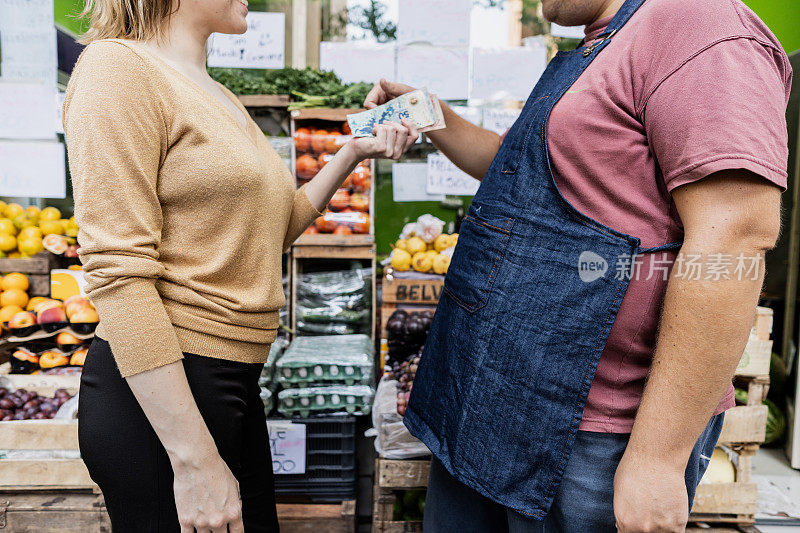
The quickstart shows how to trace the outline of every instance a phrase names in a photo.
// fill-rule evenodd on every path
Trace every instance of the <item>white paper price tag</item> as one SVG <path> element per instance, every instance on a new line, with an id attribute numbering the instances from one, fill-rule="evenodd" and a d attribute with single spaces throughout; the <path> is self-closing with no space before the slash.
<path id="1" fill-rule="evenodd" d="M 302 424 L 294 424 L 288 421 L 277 421 L 271 420 L 267 422 L 273 466 L 273 470 L 276 475 L 297 474 L 305 474 L 306 464 L 306 426 Z"/>
<path id="2" fill-rule="evenodd" d="M 49 142 L 45 141 L 32 142 L 13 141 L 0 141 L 0 196 L 20 197 L 65 198 L 66 192 L 65 153 L 63 144 L 56 141 Z"/>
<path id="3" fill-rule="evenodd" d="M 248 30 L 243 35 L 232 35 L 215 33 L 210 37 L 211 49 L 206 63 L 211 67 L 277 69 L 285 67 L 285 17 L 284 13 L 260 12 L 252 12 L 247 15 Z"/>
<path id="4" fill-rule="evenodd" d="M 399 13 L 397 38 L 400 43 L 421 42 L 426 42 L 431 44 L 449 46 L 468 46 L 470 39 L 470 13 L 472 6 L 472 2 L 467 0 L 401 0 L 399 4 Z"/>
<path id="5" fill-rule="evenodd" d="M 480 182 L 456 167 L 447 157 L 440 153 L 428 154 L 427 165 L 427 192 L 430 194 L 464 195 L 471 196 L 477 192 Z"/>
<path id="6" fill-rule="evenodd" d="M 52 109 L 54 95 L 56 91 L 51 86 L 40 83 L 20 82 L 6 82 L 0 81 L 0 139 L 54 139 L 57 124 Z"/>
<path id="7" fill-rule="evenodd" d="M 483 109 L 483 127 L 502 136 L 508 131 L 520 115 L 521 110 L 517 109 L 489 108 Z"/>
<path id="8" fill-rule="evenodd" d="M 440 201 L 446 198 L 444 194 L 429 194 L 427 191 L 427 168 L 428 166 L 426 162 L 418 163 L 395 163 L 392 167 L 393 201 L 398 202 L 425 201 Z"/>

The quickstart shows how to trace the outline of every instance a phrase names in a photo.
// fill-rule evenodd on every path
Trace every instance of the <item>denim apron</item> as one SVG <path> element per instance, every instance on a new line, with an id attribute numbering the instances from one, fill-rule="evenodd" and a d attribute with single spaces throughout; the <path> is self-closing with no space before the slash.
<path id="1" fill-rule="evenodd" d="M 627 0 L 606 29 L 591 46 L 557 54 L 550 62 L 494 158 L 465 217 L 418 371 L 404 421 L 411 433 L 423 441 L 456 479 L 493 500 L 536 519 L 546 516 L 567 463 L 598 363 L 627 287 L 636 254 L 676 248 L 680 242 L 642 250 L 639 239 L 611 229 L 577 211 L 562 197 L 552 177 L 547 142 L 547 121 L 553 106 L 642 4 L 645 0 Z M 619 264 L 625 265 L 625 275 L 618 275 Z"/>

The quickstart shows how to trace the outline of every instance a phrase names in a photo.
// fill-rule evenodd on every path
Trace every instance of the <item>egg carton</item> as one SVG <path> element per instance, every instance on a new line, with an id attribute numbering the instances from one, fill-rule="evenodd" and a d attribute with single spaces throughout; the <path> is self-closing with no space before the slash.
<path id="1" fill-rule="evenodd" d="M 272 343 L 268 357 L 259 378 L 259 386 L 266 388 L 271 387 L 274 382 L 275 376 L 275 368 L 277 361 L 282 355 L 289 342 L 283 339 L 278 339 Z"/>
<path id="2" fill-rule="evenodd" d="M 264 387 L 261 387 L 260 397 L 265 407 L 265 415 L 269 417 L 274 407 L 274 401 L 272 392 L 268 389 Z"/>
<path id="3" fill-rule="evenodd" d="M 322 383 L 354 385 L 368 385 L 372 382 L 374 370 L 374 354 L 371 337 L 361 334 L 355 335 L 339 335 L 308 337 L 298 337 L 286 351 L 276 364 L 277 381 L 286 388 L 300 388 Z"/>
<path id="4" fill-rule="evenodd" d="M 372 403 L 374 396 L 374 390 L 371 386 L 358 385 L 354 386 L 340 386 L 312 387 L 297 389 L 286 389 L 278 393 L 278 411 L 285 416 L 306 418 L 314 414 L 344 412 L 354 415 L 368 415 L 371 411 Z"/>

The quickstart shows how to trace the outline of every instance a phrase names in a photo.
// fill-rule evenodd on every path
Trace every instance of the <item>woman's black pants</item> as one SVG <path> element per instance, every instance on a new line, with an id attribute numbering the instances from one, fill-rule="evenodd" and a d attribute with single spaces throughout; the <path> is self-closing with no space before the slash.
<path id="1" fill-rule="evenodd" d="M 114 533 L 180 532 L 173 490 L 173 472 L 166 452 L 126 382 L 120 375 L 108 343 L 96 337 L 90 347 L 81 378 L 79 402 L 79 440 L 81 454 L 92 478 L 102 490 Z M 258 380 L 263 365 L 234 362 L 184 353 L 183 364 L 193 396 L 223 459 L 239 482 L 245 531 L 249 533 L 278 532 L 272 467 L 267 426 Z"/>

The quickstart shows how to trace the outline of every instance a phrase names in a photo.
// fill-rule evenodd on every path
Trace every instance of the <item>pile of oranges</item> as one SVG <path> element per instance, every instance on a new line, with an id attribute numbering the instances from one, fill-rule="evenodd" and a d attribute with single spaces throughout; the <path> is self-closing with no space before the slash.
<path id="1" fill-rule="evenodd" d="M 13 315 L 26 309 L 31 301 L 28 296 L 29 282 L 28 278 L 23 274 L 14 272 L 4 276 L 0 282 L 0 287 L 2 291 L 0 294 L 0 323 L 8 322 Z"/>
<path id="2" fill-rule="evenodd" d="M 369 215 L 370 207 L 370 190 L 372 186 L 372 174 L 369 161 L 365 160 L 359 163 L 355 170 L 346 178 L 341 187 L 334 195 L 324 216 L 320 218 L 304 233 L 308 234 L 323 233 L 331 233 L 339 235 L 366 234 L 370 231 Z M 333 157 L 349 138 L 350 131 L 347 123 L 322 122 L 297 128 L 294 135 L 294 140 L 297 156 L 295 164 L 296 175 L 300 184 L 313 178 Z"/>

